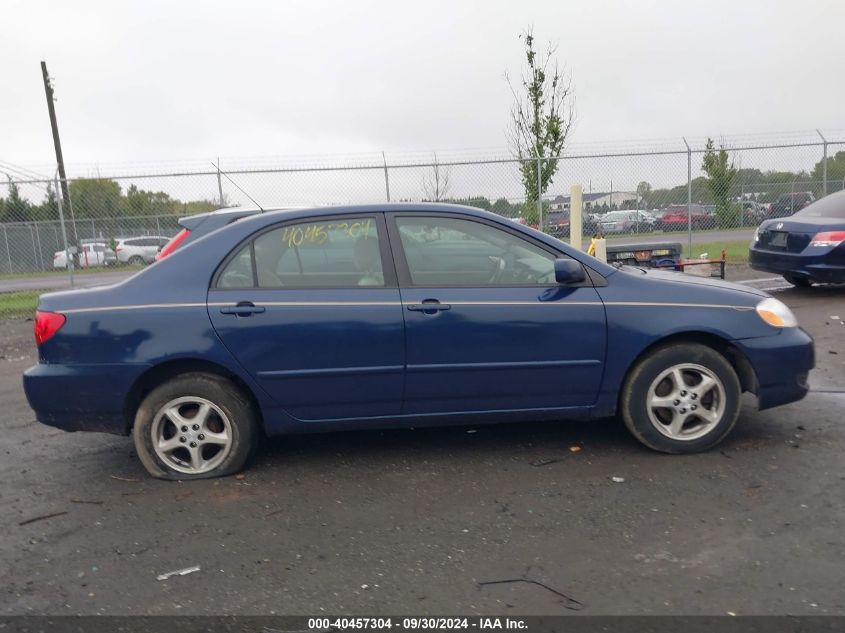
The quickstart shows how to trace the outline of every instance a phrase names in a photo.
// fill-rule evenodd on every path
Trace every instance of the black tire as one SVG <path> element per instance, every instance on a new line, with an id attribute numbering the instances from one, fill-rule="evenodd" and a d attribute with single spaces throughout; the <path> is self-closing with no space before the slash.
<path id="1" fill-rule="evenodd" d="M 128 265 L 139 265 L 144 264 L 144 261 L 142 257 L 136 255 L 130 257 L 127 262 Z"/>
<path id="2" fill-rule="evenodd" d="M 801 288 L 808 288 L 812 286 L 812 280 L 806 277 L 799 276 L 790 274 L 784 274 L 783 277 L 786 281 L 796 287 Z"/>
<path id="3" fill-rule="evenodd" d="M 628 373 L 620 395 L 620 410 L 626 427 L 642 444 L 656 451 L 668 453 L 693 453 L 705 451 L 717 445 L 730 433 L 737 421 L 740 409 L 741 386 L 734 368 L 719 352 L 707 346 L 695 343 L 675 343 L 654 350 L 636 364 Z M 653 383 L 665 372 L 675 366 L 696 365 L 708 370 L 721 382 L 720 400 L 723 404 L 722 412 L 703 435 L 690 439 L 675 439 L 657 429 L 658 420 L 653 422 L 648 404 Z M 709 398 L 715 404 L 716 393 L 711 393 L 697 402 L 705 409 L 705 398 Z M 695 373 L 685 374 L 685 379 L 694 379 Z M 694 383 L 685 397 L 692 397 Z M 666 410 L 660 409 L 655 416 L 664 414 Z M 702 418 L 700 422 L 706 429 L 706 424 Z M 693 429 L 697 419 L 692 418 Z M 659 390 L 663 383 L 658 383 Z"/>
<path id="4" fill-rule="evenodd" d="M 236 385 L 222 377 L 204 373 L 188 373 L 173 378 L 157 387 L 146 396 L 137 410 L 133 430 L 133 439 L 137 455 L 149 474 L 160 479 L 177 480 L 202 479 L 231 475 L 239 472 L 253 455 L 257 447 L 260 434 L 258 414 L 254 406 Z M 213 469 L 198 473 L 182 472 L 156 452 L 153 446 L 153 433 L 157 426 L 155 422 L 164 406 L 179 398 L 198 398 L 207 401 L 222 412 L 227 419 L 230 438 L 228 444 L 228 453 Z M 173 452 L 175 461 L 183 449 L 178 447 Z M 214 422 L 221 425 L 222 416 Z"/>

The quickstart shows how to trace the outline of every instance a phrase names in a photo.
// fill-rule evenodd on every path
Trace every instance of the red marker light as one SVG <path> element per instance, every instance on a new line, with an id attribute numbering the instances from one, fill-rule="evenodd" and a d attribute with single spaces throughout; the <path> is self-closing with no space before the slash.
<path id="1" fill-rule="evenodd" d="M 34 325 L 34 332 L 36 343 L 40 345 L 48 340 L 65 324 L 66 320 L 65 315 L 59 313 L 42 311 L 36 311 Z"/>

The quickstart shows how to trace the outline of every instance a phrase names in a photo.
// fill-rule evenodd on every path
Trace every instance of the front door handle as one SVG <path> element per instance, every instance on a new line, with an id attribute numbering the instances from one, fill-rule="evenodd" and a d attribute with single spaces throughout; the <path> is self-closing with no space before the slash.
<path id="1" fill-rule="evenodd" d="M 255 306 L 252 302 L 245 301 L 241 302 L 234 306 L 221 307 L 220 312 L 227 315 L 246 316 L 265 312 L 266 308 L 262 306 Z"/>
<path id="2" fill-rule="evenodd" d="M 451 310 L 451 305 L 442 303 L 435 299 L 425 299 L 422 303 L 416 304 L 408 304 L 407 309 L 411 311 L 420 311 L 429 314 L 434 314 L 441 311 Z"/>

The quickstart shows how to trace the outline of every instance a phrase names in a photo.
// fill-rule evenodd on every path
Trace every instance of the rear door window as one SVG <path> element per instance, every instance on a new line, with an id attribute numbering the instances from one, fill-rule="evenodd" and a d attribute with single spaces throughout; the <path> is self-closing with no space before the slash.
<path id="1" fill-rule="evenodd" d="M 261 288 L 324 288 L 385 287 L 385 281 L 382 257 L 382 245 L 379 238 L 376 221 L 373 217 L 349 218 L 313 221 L 287 225 L 264 232 L 240 250 L 229 262 L 218 277 L 217 286 L 221 288 L 240 288 L 254 286 Z"/>

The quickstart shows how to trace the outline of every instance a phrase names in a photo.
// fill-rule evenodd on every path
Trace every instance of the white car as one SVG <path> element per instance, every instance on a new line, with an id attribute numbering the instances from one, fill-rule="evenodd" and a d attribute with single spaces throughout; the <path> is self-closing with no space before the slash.
<path id="1" fill-rule="evenodd" d="M 78 267 L 83 268 L 112 265 L 116 262 L 115 252 L 108 248 L 105 242 L 82 243 L 78 256 Z M 67 268 L 68 264 L 68 254 L 65 250 L 54 252 L 53 265 L 54 268 Z"/>
<path id="2" fill-rule="evenodd" d="M 153 263 L 159 250 L 169 242 L 171 238 L 160 236 L 143 236 L 145 237 L 122 238 L 117 240 L 115 250 L 118 262 L 132 265 Z"/>

